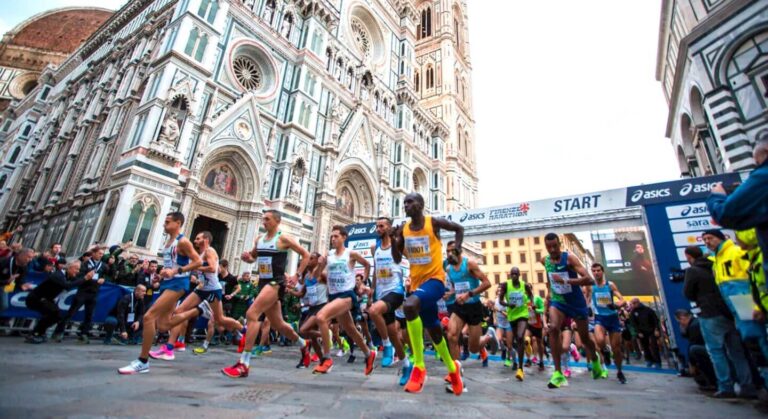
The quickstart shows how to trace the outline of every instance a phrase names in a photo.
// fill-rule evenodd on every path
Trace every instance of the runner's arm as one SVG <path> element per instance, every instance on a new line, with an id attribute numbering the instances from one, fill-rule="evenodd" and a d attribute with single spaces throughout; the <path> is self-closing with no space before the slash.
<path id="1" fill-rule="evenodd" d="M 468 259 L 468 268 L 470 275 L 481 281 L 480 285 L 476 289 L 470 290 L 471 296 L 479 295 L 490 288 L 491 284 L 487 276 L 479 267 L 478 263 L 472 259 Z"/>
<path id="2" fill-rule="evenodd" d="M 179 253 L 186 256 L 190 259 L 189 263 L 185 266 L 179 268 L 179 273 L 184 273 L 194 271 L 199 269 L 202 265 L 202 260 L 200 256 L 195 249 L 191 241 L 184 237 L 179 241 L 178 245 Z"/>
<path id="3" fill-rule="evenodd" d="M 371 264 L 364 257 L 357 252 L 353 251 L 350 254 L 350 260 L 359 263 L 363 265 L 364 271 L 364 278 L 370 278 Z M 354 268 L 354 264 L 352 267 Z"/>
<path id="4" fill-rule="evenodd" d="M 285 235 L 281 235 L 279 240 L 282 241 L 283 248 L 292 250 L 299 254 L 301 258 L 298 267 L 297 272 L 304 272 L 309 262 L 309 258 L 310 256 L 309 252 L 305 249 L 293 238 Z"/>
<path id="5" fill-rule="evenodd" d="M 612 291 L 614 295 L 617 299 L 617 305 L 621 306 L 622 305 L 624 304 L 624 300 L 623 296 L 619 291 L 615 284 L 615 283 L 609 281 L 609 284 Z"/>
<path id="6" fill-rule="evenodd" d="M 371 287 L 372 289 L 376 289 L 377 281 L 376 269 L 374 269 L 373 272 L 371 284 L 372 285 Z M 376 247 L 375 246 L 371 246 L 371 254 L 375 256 L 375 251 Z M 390 246 L 394 249 L 394 245 Z M 375 257 L 374 259 L 374 265 L 375 263 Z"/>
<path id="7" fill-rule="evenodd" d="M 503 289 L 498 298 L 499 304 L 505 307 L 509 307 L 508 303 L 506 301 L 506 291 L 508 282 L 504 282 Z"/>
<path id="8" fill-rule="evenodd" d="M 431 218 L 432 222 L 433 230 L 439 239 L 439 230 L 441 229 L 455 232 L 455 251 L 458 251 L 457 256 L 461 249 L 462 249 L 464 233 L 464 228 L 460 224 L 453 222 L 441 217 L 439 218 Z"/>
<path id="9" fill-rule="evenodd" d="M 250 250 L 246 251 L 241 254 L 241 260 L 242 260 L 247 263 L 251 263 L 255 262 L 258 255 L 257 245 L 262 235 L 258 235 L 260 236 L 257 236 L 254 243 L 254 247 Z"/>
<path id="10" fill-rule="evenodd" d="M 216 273 L 218 266 L 218 258 L 211 252 L 212 248 L 208 248 L 202 255 L 202 260 L 208 264 L 208 266 L 201 266 L 198 270 L 205 273 Z"/>
<path id="11" fill-rule="evenodd" d="M 392 250 L 392 254 L 394 262 L 399 264 L 401 263 L 404 249 L 403 224 L 393 229 L 391 233 L 392 244 L 391 246 Z"/>
<path id="12" fill-rule="evenodd" d="M 568 254 L 568 259 L 567 263 L 574 269 L 579 276 L 575 279 L 567 279 L 566 282 L 571 285 L 578 286 L 589 286 L 591 287 L 594 283 L 594 281 L 590 274 L 587 270 L 578 259 L 574 254 Z"/>

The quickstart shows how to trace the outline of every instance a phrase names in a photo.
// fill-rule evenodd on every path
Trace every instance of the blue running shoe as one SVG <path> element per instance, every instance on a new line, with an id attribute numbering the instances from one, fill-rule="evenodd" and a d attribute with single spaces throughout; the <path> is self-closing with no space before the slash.
<path id="1" fill-rule="evenodd" d="M 385 346 L 383 351 L 382 366 L 383 368 L 390 367 L 393 363 L 394 359 L 393 358 L 394 354 L 394 350 L 393 346 Z"/>
<path id="2" fill-rule="evenodd" d="M 410 377 L 413 366 L 413 364 L 409 364 L 408 366 L 403 365 L 401 372 L 401 377 L 399 383 L 400 386 L 405 386 L 405 385 L 408 381 Z"/>

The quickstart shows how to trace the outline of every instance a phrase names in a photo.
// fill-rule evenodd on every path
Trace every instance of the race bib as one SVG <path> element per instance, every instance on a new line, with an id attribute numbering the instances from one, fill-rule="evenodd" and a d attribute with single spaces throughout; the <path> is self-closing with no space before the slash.
<path id="1" fill-rule="evenodd" d="M 611 293 L 609 292 L 599 292 L 595 293 L 595 298 L 598 306 L 602 307 L 606 307 L 613 302 L 612 300 Z"/>
<path id="2" fill-rule="evenodd" d="M 133 313 L 129 313 L 127 316 L 127 322 L 129 323 L 133 323 L 135 320 L 135 314 Z"/>
<path id="3" fill-rule="evenodd" d="M 568 283 L 563 284 L 555 282 L 552 275 L 559 275 L 561 279 L 568 281 L 569 277 L 568 272 L 555 272 L 553 273 L 548 273 L 549 278 L 552 291 L 557 294 L 563 295 L 572 292 L 572 286 Z"/>
<path id="4" fill-rule="evenodd" d="M 318 297 L 317 289 L 316 285 L 311 287 L 307 287 L 306 294 L 305 296 L 310 306 L 314 306 L 317 305 Z"/>
<path id="5" fill-rule="evenodd" d="M 456 295 L 466 293 L 470 291 L 470 286 L 469 282 L 456 282 L 455 284 L 454 282 L 454 287 Z"/>
<path id="6" fill-rule="evenodd" d="M 272 262 L 272 257 L 258 257 L 257 261 L 258 273 L 260 279 L 273 279 Z"/>
<path id="7" fill-rule="evenodd" d="M 432 259 L 430 253 L 429 240 L 429 236 L 424 236 L 412 237 L 410 236 L 405 238 L 405 246 L 409 262 L 414 265 L 425 265 L 431 263 Z"/>
<path id="8" fill-rule="evenodd" d="M 347 272 L 345 262 L 333 264 L 328 266 L 328 283 L 330 287 L 334 290 L 340 290 L 340 288 L 344 286 Z"/>
<path id="9" fill-rule="evenodd" d="M 528 313 L 529 319 L 534 320 L 536 317 L 536 313 L 534 308 L 529 306 L 528 309 Z"/>
<path id="10" fill-rule="evenodd" d="M 509 297 L 509 302 L 510 304 L 515 306 L 516 307 L 522 306 L 524 298 L 522 293 L 512 293 Z"/>
<path id="11" fill-rule="evenodd" d="M 379 268 L 378 267 L 376 271 L 377 281 L 389 282 L 387 281 L 391 281 L 393 277 L 393 273 L 391 267 L 387 266 Z"/>

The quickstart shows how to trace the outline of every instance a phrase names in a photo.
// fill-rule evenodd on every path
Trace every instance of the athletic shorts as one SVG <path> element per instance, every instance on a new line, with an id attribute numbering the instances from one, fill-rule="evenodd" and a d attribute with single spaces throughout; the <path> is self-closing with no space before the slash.
<path id="1" fill-rule="evenodd" d="M 507 331 L 511 331 L 512 329 L 510 323 L 506 317 L 506 315 L 503 315 L 503 317 L 497 317 L 496 320 L 496 327 L 498 330 Z"/>
<path id="2" fill-rule="evenodd" d="M 446 304 L 446 306 L 448 313 L 449 316 L 455 312 L 456 303 L 452 303 L 450 304 Z"/>
<path id="3" fill-rule="evenodd" d="M 572 331 L 572 327 L 573 319 L 569 317 L 566 316 L 563 320 L 560 328 L 562 332 L 563 331 Z"/>
<path id="4" fill-rule="evenodd" d="M 567 316 L 575 320 L 586 320 L 588 317 L 588 306 L 581 307 L 577 307 L 564 303 L 556 301 L 551 301 L 550 306 L 555 308 L 563 313 Z"/>
<path id="5" fill-rule="evenodd" d="M 543 328 L 538 327 L 534 327 L 529 324 L 527 329 L 530 333 L 532 337 L 535 337 L 541 340 L 543 335 Z"/>
<path id="6" fill-rule="evenodd" d="M 189 289 L 190 285 L 190 277 L 174 277 L 174 278 L 161 281 L 158 292 L 157 291 L 158 296 L 162 294 L 163 291 L 168 290 L 179 292 L 185 292 Z"/>
<path id="7" fill-rule="evenodd" d="M 453 314 L 457 316 L 468 325 L 473 326 L 479 325 L 483 320 L 483 307 L 481 302 L 474 303 L 456 304 L 454 310 Z"/>
<path id="8" fill-rule="evenodd" d="M 412 294 L 418 297 L 420 302 L 420 310 L 419 314 L 424 328 L 436 328 L 440 326 L 438 315 L 438 309 L 437 302 L 442 298 L 445 293 L 445 286 L 443 281 L 433 278 L 421 284 Z M 481 320 L 482 318 L 482 310 L 481 312 Z"/>
<path id="9" fill-rule="evenodd" d="M 199 296 L 201 300 L 208 301 L 210 304 L 217 300 L 222 301 L 223 299 L 223 293 L 221 289 L 215 290 L 201 290 L 197 289 L 193 292 Z"/>
<path id="10" fill-rule="evenodd" d="M 403 294 L 398 293 L 394 292 L 390 292 L 382 297 L 378 301 L 384 302 L 387 306 L 387 310 L 383 315 L 386 325 L 394 324 L 395 318 L 395 311 L 403 304 L 405 297 Z"/>
<path id="11" fill-rule="evenodd" d="M 607 315 L 609 316 L 595 315 L 595 323 L 602 326 L 608 333 L 621 333 L 623 328 L 622 327 L 618 315 Z"/>
<path id="12" fill-rule="evenodd" d="M 519 323 L 521 322 L 525 322 L 527 325 L 528 319 L 527 317 L 522 317 L 515 320 L 511 321 L 510 320 L 510 324 L 511 330 L 516 331 Z"/>
<path id="13" fill-rule="evenodd" d="M 285 292 L 285 277 L 275 277 L 277 278 L 265 279 L 259 279 L 258 284 L 259 290 L 264 289 L 265 286 L 269 286 L 278 287 L 278 297 L 281 302 L 284 298 Z"/>
<path id="14" fill-rule="evenodd" d="M 357 297 L 357 295 L 353 290 L 349 290 L 351 291 L 347 291 L 335 294 L 330 294 L 328 297 L 328 301 L 329 303 L 337 299 L 343 299 L 347 298 L 351 299 L 351 307 L 350 312 L 354 320 L 357 321 L 362 318 Z"/>
<path id="15" fill-rule="evenodd" d="M 306 320 L 317 314 L 325 305 L 325 303 L 322 303 L 317 305 L 309 307 L 308 309 L 301 314 L 301 317 L 299 323 L 300 326 L 304 324 Z"/>

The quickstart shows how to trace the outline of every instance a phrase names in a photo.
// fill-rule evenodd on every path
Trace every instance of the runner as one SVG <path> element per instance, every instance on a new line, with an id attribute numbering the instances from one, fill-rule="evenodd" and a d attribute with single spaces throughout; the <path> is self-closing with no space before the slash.
<path id="1" fill-rule="evenodd" d="M 309 357 L 309 350 L 305 341 L 283 320 L 280 303 L 283 295 L 285 286 L 288 251 L 292 250 L 299 254 L 300 258 L 298 272 L 304 272 L 309 261 L 309 252 L 300 246 L 296 240 L 287 234 L 283 234 L 279 229 L 281 214 L 275 210 L 265 210 L 262 222 L 266 233 L 257 237 L 255 245 L 253 249 L 242 254 L 241 259 L 247 263 L 257 263 L 259 275 L 259 293 L 248 310 L 246 315 L 248 324 L 255 325 L 263 313 L 270 322 L 272 327 L 292 341 L 298 341 L 303 356 Z M 252 349 L 259 331 L 259 327 L 248 327 L 245 336 L 245 344 L 239 361 L 230 367 L 223 368 L 222 373 L 232 378 L 248 377 Z"/>
<path id="2" fill-rule="evenodd" d="M 596 284 L 592 286 L 590 292 L 592 301 L 596 310 L 595 315 L 595 337 L 598 348 L 604 351 L 607 347 L 606 334 L 609 334 L 611 351 L 613 351 L 613 359 L 616 365 L 617 371 L 617 378 L 622 384 L 626 384 L 626 379 L 622 371 L 622 363 L 623 359 L 622 350 L 622 329 L 620 320 L 617 311 L 617 304 L 614 303 L 614 297 L 618 303 L 618 307 L 624 304 L 623 297 L 613 282 L 606 280 L 604 273 L 604 267 L 598 263 L 594 263 L 591 268 Z M 606 378 L 608 374 L 607 370 L 603 370 L 602 378 Z"/>
<path id="3" fill-rule="evenodd" d="M 589 339 L 587 322 L 588 308 L 581 286 L 591 286 L 594 282 L 589 273 L 574 255 L 561 251 L 561 245 L 559 237 L 555 233 L 550 233 L 545 236 L 545 244 L 548 254 L 540 261 L 545 267 L 549 280 L 548 285 L 550 304 L 549 313 L 551 322 L 550 335 L 550 343 L 555 370 L 548 384 L 548 388 L 557 388 L 568 383 L 562 372 L 560 356 L 562 351 L 560 337 L 561 327 L 566 317 L 571 317 L 575 321 L 578 333 L 581 337 L 587 351 L 587 356 L 592 363 L 592 375 L 594 379 L 600 378 L 602 374 L 602 369 L 599 357 L 596 353 L 594 343 Z"/>
<path id="4" fill-rule="evenodd" d="M 368 314 L 368 310 L 372 303 L 373 297 L 373 290 L 366 285 L 362 275 L 358 273 L 355 277 L 355 292 L 358 299 L 359 309 L 354 318 L 356 326 L 361 332 L 368 347 L 373 348 L 373 342 L 368 323 L 369 318 Z M 350 356 L 347 363 L 353 363 L 355 359 L 354 352 L 354 345 L 350 345 Z"/>
<path id="5" fill-rule="evenodd" d="M 543 318 L 545 311 L 545 303 L 543 298 L 538 295 L 534 296 L 532 284 L 526 284 L 526 291 L 529 301 L 529 310 L 528 337 L 532 340 L 532 345 L 536 348 L 538 357 L 534 357 L 532 361 L 537 364 L 541 372 L 544 368 L 545 347 L 543 338 L 544 334 L 544 323 Z"/>
<path id="6" fill-rule="evenodd" d="M 209 231 L 202 231 L 195 236 L 194 243 L 203 261 L 202 267 L 197 270 L 203 275 L 199 275 L 200 285 L 184 299 L 182 303 L 174 312 L 174 316 L 181 316 L 187 319 L 201 315 L 211 320 L 217 325 L 229 331 L 239 334 L 243 332 L 243 325 L 236 320 L 224 315 L 222 303 L 223 293 L 218 274 L 219 264 L 218 252 L 210 246 L 213 236 Z M 174 346 L 178 337 L 183 335 L 186 330 L 186 321 L 173 329 L 167 344 L 156 351 L 151 351 L 149 355 L 155 359 L 174 360 Z"/>
<path id="7" fill-rule="evenodd" d="M 302 315 L 299 326 L 299 332 L 302 337 L 310 340 L 312 346 L 319 359 L 323 358 L 322 347 L 318 339 L 323 338 L 317 326 L 316 317 L 317 313 L 324 307 L 328 300 L 327 278 L 324 271 L 325 267 L 325 258 L 315 251 L 310 255 L 310 261 L 301 279 L 301 290 L 298 296 L 302 298 L 303 305 L 306 305 L 307 309 Z M 310 358 L 303 356 L 301 361 L 296 368 L 308 368 L 310 363 Z"/>
<path id="8" fill-rule="evenodd" d="M 386 217 L 380 217 L 376 222 L 376 230 L 380 237 L 380 244 L 371 248 L 374 256 L 374 273 L 372 287 L 375 291 L 375 301 L 368 311 L 371 319 L 382 340 L 383 350 L 382 367 L 390 367 L 394 362 L 394 355 L 404 363 L 403 368 L 410 367 L 410 363 L 404 351 L 403 345 L 397 332 L 397 326 L 395 322 L 395 313 L 403 303 L 405 295 L 402 270 L 400 266 L 401 258 L 394 259 L 392 249 L 392 220 Z"/>
<path id="9" fill-rule="evenodd" d="M 504 287 L 497 287 L 496 298 L 494 301 L 494 312 L 496 320 L 497 332 L 497 337 L 502 343 L 502 350 L 501 357 L 504 362 L 504 366 L 509 369 L 512 365 L 513 347 L 511 343 L 513 339 L 512 334 L 512 328 L 507 317 L 507 308 L 500 303 L 500 297 L 503 293 Z"/>
<path id="10" fill-rule="evenodd" d="M 332 249 L 326 257 L 327 262 L 326 271 L 328 282 L 329 301 L 315 316 L 323 338 L 323 359 L 313 372 L 324 374 L 331 371 L 333 362 L 330 356 L 331 342 L 324 337 L 330 336 L 330 320 L 336 319 L 343 330 L 363 352 L 366 358 L 364 373 L 369 376 L 373 371 L 377 351 L 369 349 L 363 337 L 354 325 L 353 314 L 357 314 L 359 307 L 355 291 L 356 285 L 354 274 L 354 267 L 357 262 L 364 266 L 364 277 L 368 277 L 370 273 L 370 263 L 360 254 L 345 247 L 344 243 L 348 235 L 343 226 L 332 226 L 330 238 Z"/>
<path id="11" fill-rule="evenodd" d="M 463 383 L 460 374 L 461 363 L 452 359 L 437 316 L 437 302 L 445 293 L 445 272 L 442 266 L 442 244 L 440 240 L 440 229 L 456 232 L 454 255 L 458 260 L 463 239 L 463 226 L 442 218 L 434 218 L 423 215 L 424 199 L 419 193 L 409 193 L 404 199 L 405 214 L 411 218 L 402 227 L 398 227 L 393 238 L 393 255 L 396 259 L 401 254 L 407 257 L 410 263 L 411 289 L 413 293 L 406 299 L 404 306 L 408 332 L 414 357 L 414 365 L 408 382 L 405 387 L 406 392 L 417 393 L 422 391 L 427 377 L 424 359 L 424 343 L 423 330 L 426 326 L 437 352 L 449 371 L 454 394 L 458 396 L 463 393 Z"/>
<path id="12" fill-rule="evenodd" d="M 507 308 L 507 318 L 511 326 L 513 335 L 516 345 L 517 356 L 516 365 L 518 366 L 516 374 L 516 379 L 520 381 L 524 381 L 523 360 L 525 353 L 525 334 L 528 327 L 529 311 L 529 305 L 530 301 L 526 289 L 526 284 L 520 280 L 520 269 L 514 266 L 510 271 L 510 280 L 506 281 L 502 292 L 499 297 L 499 303 Z M 512 341 L 508 339 L 507 345 L 512 348 Z"/>
<path id="13" fill-rule="evenodd" d="M 413 358 L 410 340 L 407 329 L 407 323 L 404 311 L 402 305 L 394 312 L 397 323 L 397 335 L 402 343 L 405 355 L 401 369 L 401 377 L 399 383 L 400 386 L 405 386 L 410 377 L 413 366 Z M 404 278 L 403 283 L 404 288 L 406 291 L 405 297 L 407 298 L 410 294 L 410 276 Z"/>
<path id="14" fill-rule="evenodd" d="M 202 261 L 191 242 L 180 232 L 184 222 L 184 215 L 179 212 L 172 212 L 167 215 L 164 222 L 164 229 L 169 238 L 163 250 L 164 266 L 159 275 L 162 280 L 159 287 L 159 296 L 152 306 L 145 314 L 143 320 L 143 337 L 141 351 L 139 357 L 128 365 L 117 370 L 121 374 L 149 373 L 149 355 L 156 331 L 167 331 L 186 320 L 183 316 L 173 316 L 174 309 L 177 302 L 184 294 L 189 287 L 189 278 L 190 272 L 196 270 L 202 266 Z"/>

